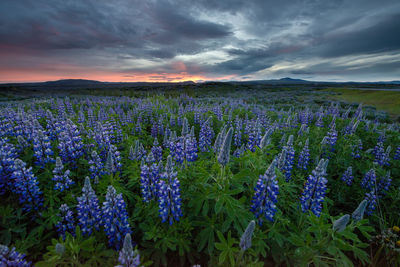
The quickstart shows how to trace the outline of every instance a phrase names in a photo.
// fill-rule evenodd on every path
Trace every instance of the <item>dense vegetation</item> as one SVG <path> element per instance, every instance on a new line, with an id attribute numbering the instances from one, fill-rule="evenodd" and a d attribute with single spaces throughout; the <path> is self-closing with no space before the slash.
<path id="1" fill-rule="evenodd" d="M 258 266 L 281 265 L 295 266 L 395 265 L 400 263 L 400 127 L 384 113 L 324 100 L 327 92 L 303 90 L 232 90 L 222 87 L 221 90 L 185 91 L 170 90 L 155 92 L 138 91 L 121 96 L 80 95 L 54 98 L 47 97 L 5 102 L 1 105 L 0 134 L 0 260 L 2 265 L 21 266 L 115 266 L 163 265 L 174 266 Z"/>

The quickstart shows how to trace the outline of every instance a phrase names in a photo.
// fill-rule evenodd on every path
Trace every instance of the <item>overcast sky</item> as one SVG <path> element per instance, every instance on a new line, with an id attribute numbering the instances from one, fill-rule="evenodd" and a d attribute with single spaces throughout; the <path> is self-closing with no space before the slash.
<path id="1" fill-rule="evenodd" d="M 387 1 L 383 0 L 311 0 L 307 1 L 279 0 L 240 1 L 236 0 L 177 0 L 173 1 L 117 0 L 0 0 L 0 82 L 37 81 L 71 78 L 94 79 L 104 81 L 164 81 L 203 80 L 243 80 L 270 79 L 286 77 L 332 81 L 359 81 L 400 80 L 400 0 Z"/>

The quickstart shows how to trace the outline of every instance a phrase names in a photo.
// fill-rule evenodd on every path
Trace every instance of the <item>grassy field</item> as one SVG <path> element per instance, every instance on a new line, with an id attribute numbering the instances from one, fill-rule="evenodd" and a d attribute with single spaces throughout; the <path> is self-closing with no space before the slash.
<path id="1" fill-rule="evenodd" d="M 400 91 L 382 91 L 366 90 L 344 89 L 334 89 L 326 89 L 326 91 L 332 91 L 338 94 L 332 96 L 333 98 L 351 103 L 353 102 L 362 103 L 366 105 L 370 105 L 375 107 L 379 110 L 382 110 L 387 112 L 391 115 L 396 117 L 400 116 Z"/>

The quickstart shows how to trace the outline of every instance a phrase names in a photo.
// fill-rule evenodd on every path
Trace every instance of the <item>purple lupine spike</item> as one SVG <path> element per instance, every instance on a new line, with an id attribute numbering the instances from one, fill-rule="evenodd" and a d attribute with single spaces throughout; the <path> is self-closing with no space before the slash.
<path id="1" fill-rule="evenodd" d="M 377 197 L 374 189 L 370 192 L 365 194 L 365 199 L 367 202 L 366 211 L 365 209 L 365 214 L 369 216 L 372 215 L 376 208 L 377 202 Z"/>
<path id="2" fill-rule="evenodd" d="M 59 191 L 62 192 L 65 190 L 70 188 L 75 182 L 69 177 L 70 173 L 70 171 L 69 170 L 63 171 L 64 170 L 64 166 L 62 162 L 60 157 L 56 157 L 56 165 L 53 171 L 53 176 L 52 180 L 56 182 L 54 189 Z"/>
<path id="3" fill-rule="evenodd" d="M 354 177 L 352 173 L 352 167 L 350 167 L 352 166 L 348 167 L 346 171 L 344 173 L 341 178 L 341 180 L 347 184 L 349 186 L 351 186 L 353 181 Z"/>
<path id="4" fill-rule="evenodd" d="M 73 235 L 75 235 L 75 223 L 73 215 L 73 213 L 66 204 L 62 204 L 59 209 L 59 213 L 58 216 L 60 218 L 56 225 L 57 231 L 59 235 L 60 236 L 64 239 L 67 232 Z"/>
<path id="5" fill-rule="evenodd" d="M 28 267 L 32 266 L 31 262 L 27 261 L 25 258 L 25 254 L 24 254 L 17 252 L 15 247 L 14 247 L 10 250 L 7 246 L 3 245 L 0 245 L 0 266 L 5 266 L 3 267 L 9 266 L 24 267 Z"/>
<path id="6" fill-rule="evenodd" d="M 370 169 L 365 175 L 361 182 L 361 187 L 366 189 L 368 190 L 372 190 L 375 188 L 376 182 L 376 174 L 374 169 Z"/>
<path id="7" fill-rule="evenodd" d="M 310 156 L 309 141 L 309 139 L 307 139 L 303 148 L 301 152 L 300 153 L 297 165 L 297 168 L 305 170 L 309 169 L 308 168 Z"/>
<path id="8" fill-rule="evenodd" d="M 140 256 L 137 252 L 133 250 L 131 235 L 129 233 L 125 235 L 125 236 L 123 244 L 123 247 L 119 253 L 119 259 L 118 257 L 119 265 L 115 266 L 116 267 L 139 267 L 141 263 L 140 262 Z"/>
<path id="9" fill-rule="evenodd" d="M 289 181 L 291 179 L 291 175 L 293 167 L 294 161 L 295 151 L 293 145 L 293 135 L 290 135 L 288 139 L 287 144 L 283 149 L 285 152 L 285 160 L 281 169 L 284 173 L 286 178 L 286 181 Z"/>
<path id="10" fill-rule="evenodd" d="M 90 236 L 94 229 L 95 230 L 99 231 L 101 222 L 101 210 L 99 204 L 99 202 L 94 190 L 92 188 L 90 182 L 90 178 L 86 176 L 84 186 L 82 189 L 82 195 L 79 197 L 77 197 L 78 204 L 77 205 L 77 211 L 78 223 L 81 229 L 83 234 Z"/>
<path id="11" fill-rule="evenodd" d="M 93 179 L 94 179 L 94 183 L 96 184 L 100 181 L 99 180 L 106 172 L 104 168 L 105 168 L 100 157 L 94 149 L 91 154 L 91 157 L 88 163 L 89 163 L 89 172 L 91 173 L 90 178 Z"/>
<path id="12" fill-rule="evenodd" d="M 172 225 L 174 221 L 179 221 L 179 219 L 182 215 L 181 203 L 180 184 L 175 171 L 172 164 L 172 159 L 170 155 L 167 160 L 167 164 L 164 172 L 162 173 L 161 178 L 158 183 L 158 196 L 159 210 L 160 216 L 163 222 L 169 221 L 169 224 Z"/>
<path id="13" fill-rule="evenodd" d="M 37 179 L 33 174 L 32 167 L 26 168 L 26 163 L 19 159 L 16 159 L 13 168 L 13 172 L 11 176 L 13 180 L 13 191 L 19 195 L 19 202 L 23 205 L 23 209 L 26 211 L 38 210 L 43 206 L 43 202 L 42 193 L 39 187 L 39 183 Z"/>
<path id="14" fill-rule="evenodd" d="M 352 146 L 352 150 L 351 154 L 353 158 L 353 159 L 357 159 L 361 158 L 360 152 L 361 154 L 363 147 L 362 141 L 360 138 L 357 143 L 358 144 L 356 144 Z"/>
<path id="15" fill-rule="evenodd" d="M 253 195 L 251 210 L 255 215 L 258 220 L 258 224 L 262 225 L 264 218 L 271 222 L 275 221 L 273 218 L 276 212 L 277 195 L 279 194 L 279 186 L 276 178 L 275 169 L 276 163 L 274 160 L 266 171 L 264 175 L 260 175 L 259 179 L 254 189 L 254 197 Z"/>
<path id="16" fill-rule="evenodd" d="M 126 206 L 121 194 L 122 193 L 118 194 L 113 186 L 109 186 L 107 190 L 106 198 L 102 208 L 102 224 L 109 241 L 109 246 L 114 248 L 118 250 L 120 249 L 124 238 L 126 234 L 131 233 L 130 226 L 128 220 L 128 214 L 126 210 Z"/>
<path id="17" fill-rule="evenodd" d="M 155 160 L 155 161 L 159 162 L 158 161 L 162 160 L 162 147 L 159 145 L 158 140 L 157 138 L 154 139 L 153 148 L 152 146 L 151 150 L 154 156 Z"/>
<path id="18" fill-rule="evenodd" d="M 301 198 L 300 197 L 302 211 L 306 212 L 309 210 L 319 217 L 322 209 L 322 203 L 325 197 L 327 186 L 326 188 L 327 179 L 325 178 L 326 174 L 326 169 L 328 162 L 328 160 L 321 159 L 318 165 L 312 172 L 309 176 L 305 185 Z"/>

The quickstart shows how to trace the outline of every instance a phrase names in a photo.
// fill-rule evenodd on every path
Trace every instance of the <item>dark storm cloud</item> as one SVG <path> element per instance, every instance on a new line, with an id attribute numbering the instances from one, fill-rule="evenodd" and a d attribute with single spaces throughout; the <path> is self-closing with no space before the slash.
<path id="1" fill-rule="evenodd" d="M 28 68 L 44 69 L 53 64 L 100 69 L 115 73 L 157 73 L 161 75 L 152 75 L 151 79 L 166 79 L 181 78 L 181 75 L 166 77 L 163 73 L 185 73 L 217 78 L 228 75 L 257 79 L 278 78 L 282 75 L 292 75 L 296 77 L 327 77 L 331 75 L 351 75 L 356 79 L 367 73 L 389 79 L 400 76 L 397 59 L 393 59 L 400 51 L 400 2 L 396 0 L 342 0 L 334 1 L 312 0 L 251 0 L 247 1 L 233 0 L 172 0 L 166 1 L 118 0 L 114 1 L 98 0 L 56 0 L 52 1 L 4 0 L 0 2 L 0 70 Z M 345 63 L 359 56 L 368 59 L 368 64 L 361 58 L 349 67 Z"/>

